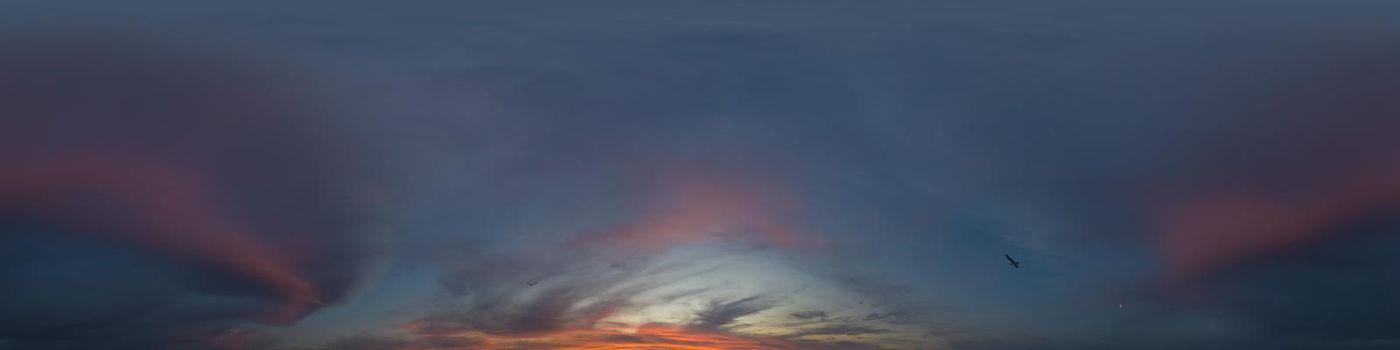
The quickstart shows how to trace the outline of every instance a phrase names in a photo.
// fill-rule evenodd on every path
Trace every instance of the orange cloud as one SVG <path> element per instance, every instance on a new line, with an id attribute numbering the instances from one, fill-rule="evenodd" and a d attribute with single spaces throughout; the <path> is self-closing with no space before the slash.
<path id="1" fill-rule="evenodd" d="M 521 337 L 488 336 L 478 332 L 468 331 L 458 333 L 433 331 L 421 324 L 411 324 L 405 327 L 415 339 L 396 350 L 513 350 L 536 349 L 580 350 L 633 349 L 662 350 L 777 350 L 798 349 L 796 345 L 786 340 L 770 337 L 741 335 L 720 331 L 698 330 L 681 326 L 662 324 L 644 324 L 632 330 L 602 329 L 574 329 Z"/>
<path id="2" fill-rule="evenodd" d="M 405 325 L 400 329 L 408 335 L 394 350 L 426 350 L 625 349 L 680 350 L 707 349 L 760 350 L 798 349 L 790 339 L 734 333 L 716 323 L 709 326 L 666 324 L 644 324 L 635 328 L 604 321 L 629 304 L 631 297 L 648 288 L 646 284 L 624 288 L 620 291 L 605 291 L 612 281 L 591 280 L 581 286 L 544 291 L 528 303 L 517 305 L 506 303 L 512 298 L 492 299 L 468 313 L 449 313 L 423 318 Z M 650 195 L 642 207 L 643 212 L 634 219 L 609 229 L 580 235 L 567 243 L 563 248 L 581 248 L 654 254 L 683 245 L 716 241 L 744 241 L 790 248 L 820 246 L 822 240 L 798 229 L 793 221 L 798 201 L 781 184 L 750 176 L 744 176 L 692 166 L 667 168 L 642 177 L 648 180 L 637 183 L 641 192 Z"/>

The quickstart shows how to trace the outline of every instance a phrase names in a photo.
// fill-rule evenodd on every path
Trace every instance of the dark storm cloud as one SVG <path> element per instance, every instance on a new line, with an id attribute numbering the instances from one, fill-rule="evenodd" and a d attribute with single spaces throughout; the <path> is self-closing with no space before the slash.
<path id="1" fill-rule="evenodd" d="M 365 204 L 347 148 L 334 137 L 330 112 L 293 87 L 311 88 L 294 77 L 196 48 L 117 36 L 7 36 L 0 54 L 0 108 L 0 225 L 8 255 L 3 276 L 5 316 L 0 316 L 0 337 L 29 348 L 88 348 L 94 346 L 148 348 L 154 344 L 203 343 L 243 320 L 285 325 L 316 309 L 341 301 L 357 279 L 368 251 L 359 246 L 357 236 Z"/>

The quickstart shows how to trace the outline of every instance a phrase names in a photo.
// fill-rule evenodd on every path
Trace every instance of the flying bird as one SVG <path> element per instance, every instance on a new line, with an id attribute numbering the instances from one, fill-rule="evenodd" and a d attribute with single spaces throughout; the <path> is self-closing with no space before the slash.
<path id="1" fill-rule="evenodd" d="M 538 282 L 527 282 L 527 286 L 533 286 Z"/>
<path id="2" fill-rule="evenodd" d="M 1008 255 L 1004 255 L 1009 262 L 1012 267 L 1020 269 L 1020 263 Z"/>

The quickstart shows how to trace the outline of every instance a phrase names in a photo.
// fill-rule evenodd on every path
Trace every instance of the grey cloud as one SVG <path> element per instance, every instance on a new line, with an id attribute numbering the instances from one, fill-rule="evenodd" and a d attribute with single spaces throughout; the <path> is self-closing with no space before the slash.
<path id="1" fill-rule="evenodd" d="M 826 319 L 828 316 L 826 312 L 821 310 L 809 310 L 807 311 L 803 311 L 791 313 L 790 316 L 796 318 L 805 320 L 812 319 Z"/>
<path id="2" fill-rule="evenodd" d="M 889 330 L 885 329 L 846 325 L 832 325 L 803 330 L 794 334 L 794 336 L 807 336 L 830 335 L 847 335 L 852 336 L 874 334 L 880 334 L 889 332 Z"/>
<path id="3" fill-rule="evenodd" d="M 715 300 L 710 301 L 706 308 L 699 311 L 695 314 L 695 319 L 691 321 L 691 326 L 699 329 L 712 330 L 719 329 L 733 325 L 736 319 L 742 317 L 758 313 L 772 308 L 776 305 L 775 301 L 765 296 L 759 295 L 729 301 Z"/>
<path id="4" fill-rule="evenodd" d="M 452 349 L 468 349 L 486 347 L 489 343 L 480 338 L 455 336 L 451 337 L 429 337 L 409 338 L 398 336 L 392 336 L 365 334 L 361 334 L 333 341 L 323 346 L 307 349 L 294 349 L 298 350 L 398 350 L 421 349 L 435 349 L 439 348 Z"/>

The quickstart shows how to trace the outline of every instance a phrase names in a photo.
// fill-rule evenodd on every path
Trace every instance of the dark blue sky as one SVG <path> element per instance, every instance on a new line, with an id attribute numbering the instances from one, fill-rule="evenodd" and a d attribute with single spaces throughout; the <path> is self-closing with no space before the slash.
<path id="1" fill-rule="evenodd" d="M 654 2 L 318 2 L 205 5 L 176 2 L 9 1 L 0 23 L 0 349 L 764 349 L 1380 349 L 1400 347 L 1400 272 L 1394 248 L 1400 239 L 1400 37 L 1399 6 L 1382 1 L 1144 1 Z"/>

